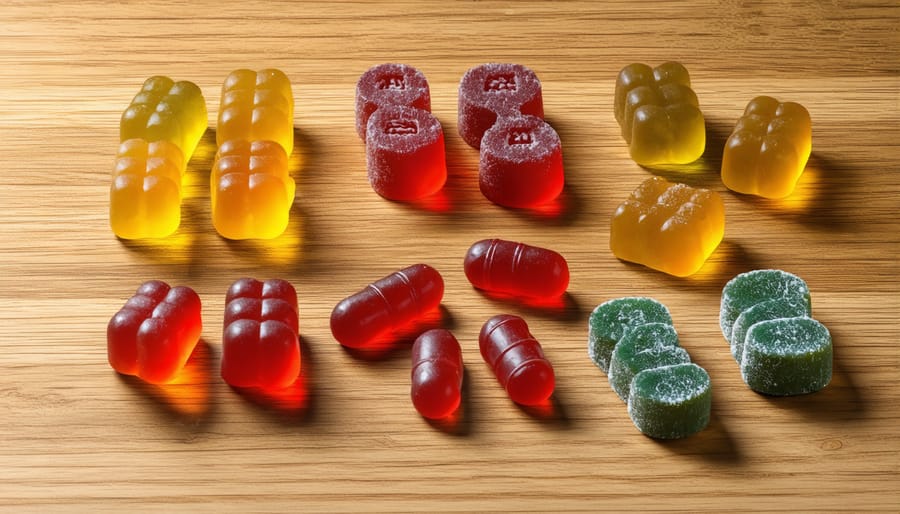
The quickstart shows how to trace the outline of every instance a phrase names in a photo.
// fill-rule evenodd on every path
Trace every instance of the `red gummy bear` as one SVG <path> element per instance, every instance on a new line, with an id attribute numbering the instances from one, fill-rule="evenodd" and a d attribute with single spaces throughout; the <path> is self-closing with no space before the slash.
<path id="1" fill-rule="evenodd" d="M 429 85 L 423 73 L 411 66 L 403 64 L 386 63 L 374 66 L 362 74 L 357 84 L 356 95 L 356 128 L 360 138 L 366 140 L 367 125 L 369 117 L 378 109 L 390 105 L 397 105 L 408 106 L 428 111 L 431 109 Z"/>
<path id="2" fill-rule="evenodd" d="M 520 114 L 536 116 L 543 119 L 542 91 L 540 82 L 532 70 L 519 64 L 490 63 L 474 67 L 467 71 L 459 84 L 458 109 L 458 126 L 459 132 L 465 142 L 476 149 L 481 147 L 483 134 L 496 122 L 498 117 Z"/>
<path id="3" fill-rule="evenodd" d="M 266 389 L 279 389 L 291 385 L 299 375 L 301 363 L 298 335 L 298 308 L 295 288 L 289 283 L 279 279 L 267 280 L 263 282 L 249 278 L 243 278 L 235 282 L 227 292 L 224 321 L 223 348 L 221 375 L 227 383 L 235 387 L 256 387 Z"/>
<path id="4" fill-rule="evenodd" d="M 479 342 L 481 354 L 513 401 L 523 405 L 534 405 L 542 403 L 551 396 L 555 388 L 555 375 L 551 364 L 545 357 L 539 343 L 531 334 L 523 318 L 511 315 L 498 315 L 488 320 L 484 325 L 479 336 Z"/>
<path id="5" fill-rule="evenodd" d="M 149 281 L 142 284 L 136 292 L 110 320 L 107 330 L 108 356 L 109 363 L 118 373 L 137 376 L 149 383 L 161 384 L 173 381 L 184 366 L 199 340 L 202 327 L 200 298 L 191 288 L 181 286 L 172 288 L 163 281 Z"/>
<path id="6" fill-rule="evenodd" d="M 430 419 L 438 419 L 450 416 L 458 407 L 461 400 L 461 387 L 463 379 L 463 365 L 461 349 L 457 340 L 450 331 L 443 329 L 433 329 L 421 334 L 414 343 L 412 349 L 411 394 L 412 401 L 417 411 L 423 416 Z"/>
<path id="7" fill-rule="evenodd" d="M 464 270 L 467 278 L 476 288 L 524 297 L 543 298 L 557 297 L 566 291 L 569 281 L 569 270 L 565 258 L 555 251 L 500 239 L 486 239 L 473 244 L 467 252 L 464 262 Z"/>
<path id="8" fill-rule="evenodd" d="M 485 134 L 481 145 L 479 171 L 480 189 L 484 196 L 498 205 L 516 208 L 528 208 L 540 206 L 556 198 L 562 191 L 564 184 L 564 173 L 560 138 L 554 129 L 540 118 L 532 116 L 501 117 Z"/>

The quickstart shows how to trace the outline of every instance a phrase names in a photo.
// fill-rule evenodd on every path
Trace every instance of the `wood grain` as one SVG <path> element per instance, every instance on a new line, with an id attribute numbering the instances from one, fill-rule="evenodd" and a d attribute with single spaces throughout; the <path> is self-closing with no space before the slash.
<path id="1" fill-rule="evenodd" d="M 0 508 L 12 511 L 566 511 L 633 510 L 724 511 L 897 510 L 900 503 L 899 291 L 900 9 L 895 2 L 696 1 L 299 3 L 285 2 L 36 2 L 8 0 L 0 8 L 0 388 Z M 235 67 L 281 67 L 294 82 L 297 148 L 291 160 L 298 191 L 288 232 L 274 243 L 224 242 L 211 228 L 207 182 L 216 140 L 209 130 L 190 164 L 183 225 L 174 238 L 158 243 L 118 241 L 107 226 L 108 185 L 120 114 L 147 75 L 160 74 L 194 81 L 202 88 L 214 121 L 221 81 Z M 609 218 L 618 203 L 650 173 L 630 161 L 611 111 L 615 73 L 627 63 L 685 62 L 708 120 L 709 148 L 698 164 L 662 175 L 723 192 L 727 211 L 726 239 L 705 268 L 693 278 L 678 279 L 618 261 L 608 251 Z M 650 295 L 669 305 L 684 345 L 714 379 L 713 419 L 708 429 L 689 439 L 661 444 L 638 433 L 608 383 L 586 357 L 586 318 L 596 303 L 622 295 Z M 546 115 L 563 139 L 568 186 L 554 213 L 523 213 L 494 207 L 477 192 L 477 154 L 456 133 L 456 86 L 466 68 L 489 61 L 522 62 L 542 78 Z M 440 324 L 452 329 L 464 345 L 465 401 L 456 423 L 430 424 L 416 414 L 408 398 L 408 341 L 367 360 L 344 351 L 330 336 L 327 319 L 336 301 L 395 269 L 422 260 L 443 272 L 447 287 Z M 770 399 L 747 390 L 716 325 L 721 286 L 736 273 L 762 267 L 784 268 L 805 277 L 813 292 L 815 316 L 831 328 L 835 344 L 835 380 L 820 394 Z M 368 66 L 389 61 L 417 65 L 430 80 L 434 111 L 445 128 L 450 179 L 440 199 L 417 206 L 386 202 L 366 183 L 364 148 L 354 132 L 354 82 Z M 278 397 L 240 394 L 218 378 L 224 293 L 232 280 L 244 276 L 288 278 L 299 290 L 304 371 L 298 386 Z M 151 277 L 193 286 L 204 300 L 204 337 L 178 386 L 155 387 L 115 375 L 105 360 L 105 324 L 140 282 Z M 784 203 L 751 199 L 725 191 L 718 174 L 724 140 L 748 100 L 763 93 L 803 103 L 813 115 L 814 153 L 794 197 Z M 566 255 L 573 273 L 570 291 L 563 305 L 539 308 L 494 301 L 473 290 L 462 275 L 461 259 L 471 242 L 493 235 L 553 248 Z M 554 405 L 542 410 L 521 409 L 510 403 L 478 355 L 477 333 L 485 319 L 501 311 L 524 315 L 558 371 Z"/>

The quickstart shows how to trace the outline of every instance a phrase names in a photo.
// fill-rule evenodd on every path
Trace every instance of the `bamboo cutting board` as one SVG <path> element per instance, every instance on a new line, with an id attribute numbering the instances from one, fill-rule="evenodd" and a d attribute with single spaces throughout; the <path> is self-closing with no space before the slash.
<path id="1" fill-rule="evenodd" d="M 0 406 L 0 508 L 12 511 L 316 511 L 881 510 L 900 511 L 898 228 L 900 140 L 900 9 L 895 2 L 494 2 L 318 3 L 32 2 L 12 0 L 0 7 Z M 292 79 L 296 101 L 296 148 L 290 163 L 299 188 L 287 233 L 273 242 L 230 242 L 217 237 L 210 220 L 208 177 L 215 148 L 214 131 L 208 131 L 189 166 L 182 227 L 174 237 L 156 243 L 119 241 L 108 228 L 108 189 L 120 115 L 145 78 L 156 73 L 193 81 L 203 89 L 214 125 L 221 82 L 231 69 L 279 67 Z M 608 250 L 610 215 L 631 190 L 652 173 L 631 162 L 612 113 L 615 73 L 629 62 L 658 63 L 678 59 L 688 67 L 708 125 L 708 151 L 698 163 L 663 176 L 722 192 L 727 212 L 726 239 L 698 275 L 681 280 L 619 261 Z M 655 442 L 634 429 L 624 406 L 586 355 L 587 316 L 602 301 L 623 295 L 651 295 L 669 306 L 686 350 L 713 377 L 712 423 L 697 436 L 673 442 Z M 546 116 L 563 140 L 567 187 L 560 202 L 548 212 L 530 213 L 501 209 L 481 197 L 477 184 L 477 154 L 456 135 L 456 87 L 468 67 L 491 61 L 524 63 L 543 81 Z M 466 367 L 463 407 L 454 423 L 426 423 L 409 402 L 409 340 L 368 358 L 346 352 L 332 338 L 327 323 L 334 303 L 375 279 L 415 262 L 427 262 L 443 273 L 447 286 L 439 320 L 461 339 Z M 812 289 L 814 314 L 835 336 L 835 378 L 824 391 L 804 397 L 768 398 L 747 390 L 717 326 L 722 285 L 739 272 L 766 267 L 785 269 L 804 277 Z M 448 184 L 438 199 L 414 205 L 387 202 L 375 194 L 366 182 L 364 146 L 354 133 L 354 82 L 369 66 L 383 62 L 408 62 L 425 72 L 447 140 Z M 227 286 L 241 276 L 288 278 L 299 290 L 304 373 L 296 386 L 277 397 L 236 392 L 219 379 L 223 303 Z M 106 363 L 104 327 L 141 281 L 153 278 L 194 287 L 203 298 L 203 338 L 178 385 L 157 387 L 116 375 Z M 810 110 L 814 126 L 813 156 L 794 196 L 780 203 L 743 197 L 725 190 L 718 175 L 724 141 L 747 102 L 760 93 L 800 102 Z M 539 308 L 493 300 L 472 289 L 462 273 L 462 257 L 472 241 L 496 236 L 555 249 L 567 257 L 573 276 L 565 302 Z M 557 370 L 558 386 L 551 407 L 520 409 L 509 401 L 477 353 L 477 334 L 485 319 L 502 312 L 524 316 Z"/>

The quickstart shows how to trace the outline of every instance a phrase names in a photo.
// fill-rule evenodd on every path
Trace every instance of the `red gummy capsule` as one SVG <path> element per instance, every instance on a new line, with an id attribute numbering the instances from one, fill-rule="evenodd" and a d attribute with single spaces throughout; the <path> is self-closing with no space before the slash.
<path id="1" fill-rule="evenodd" d="M 298 335 L 298 308 L 295 288 L 289 283 L 279 279 L 271 279 L 263 282 L 249 278 L 242 278 L 235 282 L 227 291 L 224 324 L 221 375 L 228 384 L 235 387 L 257 387 L 265 389 L 279 389 L 291 385 L 299 375 L 301 363 Z"/>
<path id="2" fill-rule="evenodd" d="M 556 297 L 564 293 L 569 283 L 569 272 L 567 262 L 563 256 L 552 250 L 499 239 L 485 239 L 475 243 L 469 248 L 464 261 L 465 275 L 473 286 L 480 289 L 499 292 L 523 297 L 546 298 Z"/>
<path id="3" fill-rule="evenodd" d="M 460 82 L 458 101 L 458 126 L 460 135 L 471 147 L 480 148 L 483 135 L 494 124 L 498 117 L 519 114 L 531 115 L 543 118 L 543 109 L 541 83 L 531 69 L 518 64 L 489 63 L 474 67 L 467 71 Z"/>
<path id="4" fill-rule="evenodd" d="M 479 342 L 481 354 L 513 401 L 523 405 L 533 405 L 542 403 L 552 395 L 555 387 L 555 378 L 552 366 L 543 353 L 541 346 L 529 331 L 527 324 L 522 318 L 511 315 L 498 315 L 488 320 L 483 326 L 479 336 Z"/>
<path id="5" fill-rule="evenodd" d="M 135 375 L 149 383 L 160 384 L 174 380 L 187 361 L 199 340 L 202 327 L 200 298 L 191 288 L 180 286 L 172 288 L 163 281 L 149 281 L 142 284 L 136 292 L 110 320 L 107 330 L 108 356 L 110 365 L 120 374 Z"/>
<path id="6" fill-rule="evenodd" d="M 378 109 L 369 119 L 366 140 L 368 178 L 372 187 L 379 195 L 392 200 L 406 201 L 418 199 L 434 193 L 442 188 L 447 178 L 444 137 L 440 123 L 429 111 L 403 106 L 386 106 Z"/>
<path id="7" fill-rule="evenodd" d="M 519 208 L 537 207 L 554 199 L 561 193 L 564 185 L 564 173 L 560 138 L 554 129 L 540 118 L 532 116 L 501 117 L 494 126 L 484 134 L 480 153 L 479 176 L 480 189 L 483 195 L 496 204 L 508 207 Z"/>
<path id="8" fill-rule="evenodd" d="M 433 268 L 424 264 L 416 264 L 391 274 L 367 286 L 362 290 L 340 301 L 335 307 L 331 315 L 330 324 L 332 333 L 337 341 L 345 347 L 360 348 L 394 331 L 404 325 L 417 319 L 440 304 L 443 295 L 444 285 L 441 275 Z"/>
<path id="9" fill-rule="evenodd" d="M 386 63 L 374 66 L 361 75 L 356 87 L 356 128 L 360 138 L 366 140 L 367 123 L 370 116 L 379 108 L 391 105 L 401 105 L 413 107 L 427 111 L 431 110 L 429 85 L 424 75 L 414 67 L 403 64 Z"/>
<path id="10" fill-rule="evenodd" d="M 461 389 L 463 378 L 463 365 L 461 348 L 457 340 L 450 331 L 443 329 L 432 329 L 420 335 L 412 346 L 411 397 L 416 410 L 423 416 L 430 419 L 439 419 L 451 415 L 458 407 L 461 400 Z"/>

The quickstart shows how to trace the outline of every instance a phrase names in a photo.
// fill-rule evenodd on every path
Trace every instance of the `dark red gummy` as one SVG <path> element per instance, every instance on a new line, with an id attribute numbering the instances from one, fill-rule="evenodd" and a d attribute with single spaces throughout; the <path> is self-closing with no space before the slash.
<path id="1" fill-rule="evenodd" d="M 298 328 L 298 312 L 296 292 L 292 285 L 284 280 L 272 279 L 262 282 L 248 277 L 235 282 L 227 291 L 224 324 L 221 375 L 226 382 L 235 387 L 256 387 L 266 389 L 279 389 L 291 385 L 299 375 L 301 362 Z"/>
<path id="2" fill-rule="evenodd" d="M 521 208 L 537 207 L 554 199 L 561 193 L 564 185 L 564 173 L 560 138 L 554 129 L 540 118 L 532 116 L 501 117 L 494 126 L 484 134 L 480 153 L 479 176 L 480 188 L 484 196 L 496 204 L 508 207 Z"/>
<path id="3" fill-rule="evenodd" d="M 460 403 L 463 377 L 463 365 L 461 349 L 457 340 L 450 331 L 443 329 L 434 329 L 421 334 L 414 343 L 412 349 L 411 394 L 412 401 L 417 411 L 423 416 L 430 419 L 438 419 L 446 417 L 455 412 Z"/>
<path id="4" fill-rule="evenodd" d="M 424 264 L 417 264 L 391 274 L 367 286 L 362 290 L 344 299 L 336 305 L 331 315 L 330 325 L 333 336 L 343 346 L 354 348 L 361 348 L 393 332 L 404 325 L 419 318 L 439 305 L 443 295 L 444 283 L 440 274 L 433 268 Z"/>
<path id="5" fill-rule="evenodd" d="M 444 137 L 440 122 L 429 112 L 415 108 L 400 106 L 387 106 L 379 109 L 370 117 L 366 140 L 368 178 L 373 189 L 380 195 L 390 200 L 407 201 L 419 199 L 437 192 L 445 184 L 447 176 Z"/>
<path id="6" fill-rule="evenodd" d="M 480 289 L 525 297 L 546 298 L 557 297 L 566 291 L 569 281 L 569 272 L 567 262 L 563 256 L 552 250 L 499 239 L 486 239 L 475 243 L 469 248 L 464 261 L 465 275 L 473 286 Z"/>
<path id="7" fill-rule="evenodd" d="M 479 342 L 481 354 L 513 401 L 523 405 L 535 405 L 545 402 L 552 394 L 555 387 L 555 378 L 552 366 L 544 355 L 540 345 L 530 332 L 526 323 L 522 318 L 511 315 L 499 315 L 491 318 L 484 325 L 479 336 Z"/>
<path id="8" fill-rule="evenodd" d="M 541 84 L 533 70 L 518 64 L 490 63 L 474 67 L 468 70 L 460 82 L 458 102 L 458 126 L 460 134 L 467 144 L 475 148 L 480 148 L 483 135 L 496 121 L 498 117 L 519 114 L 531 115 L 543 118 L 543 108 Z"/>
<path id="9" fill-rule="evenodd" d="M 379 108 L 391 105 L 402 105 L 430 111 L 431 107 L 429 86 L 424 74 L 415 68 L 404 64 L 387 63 L 374 66 L 362 74 L 357 84 L 356 95 L 356 129 L 361 139 L 366 139 L 367 122 L 370 116 Z"/>

